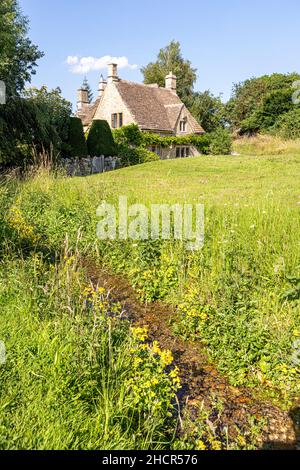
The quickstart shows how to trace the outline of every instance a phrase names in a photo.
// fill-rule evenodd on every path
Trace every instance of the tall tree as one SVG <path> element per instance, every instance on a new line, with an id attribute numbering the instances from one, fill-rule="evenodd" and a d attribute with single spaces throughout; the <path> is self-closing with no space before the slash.
<path id="1" fill-rule="evenodd" d="M 282 113 L 289 111 L 292 105 L 293 82 L 297 81 L 300 77 L 298 73 L 284 74 L 275 73 L 269 76 L 267 75 L 257 78 L 255 77 L 234 85 L 231 99 L 226 105 L 228 116 L 234 128 L 243 128 L 255 131 L 267 126 L 267 116 L 271 113 L 275 118 Z M 271 118 L 269 123 L 271 126 L 275 119 Z"/>
<path id="2" fill-rule="evenodd" d="M 39 51 L 37 46 L 33 44 L 27 36 L 28 30 L 28 19 L 23 16 L 19 8 L 17 0 L 1 0 L 0 5 L 0 79 L 6 83 L 6 88 L 8 95 L 13 95 L 22 91 L 26 82 L 30 82 L 32 74 L 34 74 L 37 61 L 44 55 Z"/>
<path id="3" fill-rule="evenodd" d="M 88 92 L 88 99 L 89 103 L 92 103 L 93 101 L 93 93 L 91 88 L 87 79 L 87 77 L 85 77 L 82 85 L 82 88 Z"/>
<path id="4" fill-rule="evenodd" d="M 206 132 L 210 132 L 214 131 L 220 127 L 225 127 L 226 123 L 227 123 L 226 119 L 225 106 L 222 101 L 220 97 L 216 97 L 208 90 L 202 92 L 195 92 L 187 104 L 191 112 Z"/>
<path id="5" fill-rule="evenodd" d="M 26 101 L 21 98 L 20 95 L 24 88 L 26 82 L 30 82 L 32 76 L 35 72 L 37 61 L 44 55 L 39 50 L 37 46 L 33 44 L 27 36 L 28 30 L 28 22 L 27 18 L 23 16 L 19 8 L 17 0 L 1 0 L 0 5 L 0 80 L 4 81 L 6 86 L 6 105 L 0 105 L 0 164 L 6 164 L 12 160 L 16 161 L 22 156 L 21 146 L 23 137 L 27 131 L 27 126 L 30 119 L 31 113 L 26 105 Z"/>
<path id="6" fill-rule="evenodd" d="M 156 61 L 150 63 L 141 69 L 144 76 L 144 84 L 158 83 L 162 88 L 165 84 L 165 77 L 171 70 L 177 77 L 177 92 L 180 98 L 186 103 L 191 97 L 194 85 L 197 78 L 196 74 L 197 70 L 193 68 L 190 61 L 183 58 L 180 43 L 175 41 L 171 41 L 170 44 L 160 50 Z"/>

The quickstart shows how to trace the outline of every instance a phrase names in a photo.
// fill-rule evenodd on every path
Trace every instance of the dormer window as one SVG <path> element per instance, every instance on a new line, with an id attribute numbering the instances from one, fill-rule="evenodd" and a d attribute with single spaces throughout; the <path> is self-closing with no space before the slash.
<path id="1" fill-rule="evenodd" d="M 187 125 L 187 121 L 186 119 L 182 119 L 180 122 L 180 132 L 186 132 Z"/>

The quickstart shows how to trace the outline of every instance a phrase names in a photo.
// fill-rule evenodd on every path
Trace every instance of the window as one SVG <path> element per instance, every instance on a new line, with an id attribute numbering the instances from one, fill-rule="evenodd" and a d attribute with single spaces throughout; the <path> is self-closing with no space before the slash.
<path id="1" fill-rule="evenodd" d="M 185 158 L 190 156 L 190 148 L 188 147 L 176 147 L 176 158 Z"/>
<path id="2" fill-rule="evenodd" d="M 161 156 L 161 150 L 160 146 L 151 146 L 150 149 L 151 152 L 155 153 L 159 156 Z"/>
<path id="3" fill-rule="evenodd" d="M 123 126 L 123 113 L 113 113 L 111 117 L 111 127 L 114 129 L 119 128 Z"/>
<path id="4" fill-rule="evenodd" d="M 118 116 L 115 112 L 114 114 L 112 114 L 111 126 L 114 130 L 115 129 L 117 128 L 118 120 Z"/>
<path id="5" fill-rule="evenodd" d="M 180 121 L 180 131 L 182 132 L 186 132 L 186 127 L 187 121 L 188 120 L 184 119 Z"/>

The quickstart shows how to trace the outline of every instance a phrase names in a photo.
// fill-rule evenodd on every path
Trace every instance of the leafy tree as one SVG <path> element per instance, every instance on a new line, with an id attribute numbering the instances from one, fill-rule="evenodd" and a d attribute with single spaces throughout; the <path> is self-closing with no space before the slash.
<path id="1" fill-rule="evenodd" d="M 222 102 L 220 97 L 216 97 L 208 90 L 201 93 L 199 92 L 194 93 L 189 101 L 188 105 L 191 112 L 206 132 L 211 132 L 215 130 L 219 127 L 224 127 L 226 123 L 226 117 L 225 106 Z"/>
<path id="2" fill-rule="evenodd" d="M 37 46 L 32 43 L 27 36 L 28 30 L 28 19 L 21 14 L 17 0 L 1 0 L 0 5 L 0 79 L 6 83 L 7 93 L 8 97 L 15 95 L 23 90 L 26 82 L 30 82 L 32 76 L 35 72 L 37 60 L 43 57 L 43 53 L 39 51 Z"/>
<path id="3" fill-rule="evenodd" d="M 244 133 L 248 132 L 250 133 L 260 131 L 265 131 L 272 127 L 275 123 L 278 117 L 290 111 L 294 106 L 292 100 L 292 96 L 291 89 L 285 89 L 280 90 L 276 90 L 269 93 L 264 96 L 260 107 L 241 123 L 241 128 Z"/>
<path id="4" fill-rule="evenodd" d="M 186 103 L 191 97 L 196 79 L 196 69 L 192 68 L 190 61 L 183 58 L 181 51 L 180 42 L 171 41 L 170 44 L 160 50 L 156 61 L 150 63 L 141 69 L 144 76 L 144 83 L 147 84 L 156 83 L 163 88 L 165 85 L 165 77 L 171 70 L 177 77 L 177 92 L 180 98 Z"/>
<path id="5" fill-rule="evenodd" d="M 70 118 L 72 110 L 72 104 L 62 97 L 60 87 L 49 91 L 46 86 L 39 88 L 31 88 L 24 91 L 23 96 L 26 100 L 28 106 L 32 108 L 35 117 L 33 125 L 28 127 L 27 131 L 32 138 L 31 143 L 40 149 L 50 150 L 51 145 L 57 153 L 64 151 L 64 145 L 68 138 Z"/>
<path id="6" fill-rule="evenodd" d="M 27 36 L 28 30 L 28 19 L 21 14 L 17 0 L 1 0 L 0 5 L 0 80 L 4 81 L 6 86 L 6 97 L 7 103 L 4 105 L 0 105 L 0 130 L 1 134 L 0 145 L 0 164 L 5 165 L 19 162 L 22 158 L 24 154 L 23 150 L 24 138 L 29 138 L 28 131 L 28 126 L 33 120 L 33 109 L 20 96 L 26 82 L 30 82 L 32 76 L 35 72 L 36 63 L 43 55 Z"/>
<path id="7" fill-rule="evenodd" d="M 217 130 L 213 132 L 209 135 L 210 139 L 209 153 L 213 155 L 228 155 L 231 153 L 232 149 L 232 138 L 230 133 L 228 129 L 218 128 Z"/>
<path id="8" fill-rule="evenodd" d="M 299 80 L 300 76 L 294 72 L 290 74 L 277 74 L 267 75 L 257 78 L 252 78 L 240 83 L 234 85 L 232 96 L 226 107 L 227 116 L 232 124 L 233 128 L 247 127 L 244 122 L 246 120 L 251 123 L 251 126 L 260 129 L 261 122 L 257 122 L 256 117 L 261 118 L 261 114 L 257 116 L 258 109 L 263 113 L 268 112 L 268 109 L 274 108 L 278 105 L 279 95 L 273 92 L 279 91 L 290 90 L 285 94 L 287 103 L 290 102 L 293 91 L 292 85 L 294 81 Z M 264 105 L 267 109 L 263 110 Z M 274 99 L 274 104 L 271 103 Z M 279 111 L 278 108 L 277 116 Z"/>
<path id="9" fill-rule="evenodd" d="M 281 115 L 277 120 L 271 131 L 275 134 L 285 139 L 300 139 L 300 107 L 293 109 L 287 113 Z"/>
<path id="10" fill-rule="evenodd" d="M 93 93 L 91 88 L 87 79 L 87 77 L 85 77 L 82 86 L 82 88 L 88 92 L 88 100 L 90 104 L 93 102 Z"/>
<path id="11" fill-rule="evenodd" d="M 102 156 L 100 155 L 109 156 L 113 156 L 116 151 L 116 147 L 111 130 L 107 121 L 103 120 L 94 120 L 93 122 L 87 138 L 88 152 L 90 156 Z"/>

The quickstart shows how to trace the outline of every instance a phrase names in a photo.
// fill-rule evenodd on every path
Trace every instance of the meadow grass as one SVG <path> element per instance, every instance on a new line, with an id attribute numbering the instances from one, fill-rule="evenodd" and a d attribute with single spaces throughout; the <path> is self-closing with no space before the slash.
<path id="1" fill-rule="evenodd" d="M 244 155 L 251 155 L 255 156 L 268 155 L 284 155 L 293 154 L 300 155 L 300 139 L 290 140 L 283 139 L 279 137 L 268 134 L 262 134 L 251 137 L 245 137 L 237 138 L 234 142 L 233 148 L 235 152 Z"/>
<path id="2" fill-rule="evenodd" d="M 1 369 L 3 383 L 0 406 L 5 417 L 0 446 L 5 447 L 9 441 L 3 439 L 11 419 L 17 420 L 10 437 L 17 436 L 9 447 L 79 447 L 141 448 L 160 446 L 170 438 L 169 424 L 158 411 L 145 433 L 130 426 L 124 429 L 121 409 L 114 394 L 89 391 L 89 380 L 93 381 L 95 376 L 83 380 L 83 391 L 77 391 L 77 376 L 81 377 L 82 369 L 68 360 L 61 363 L 64 371 L 57 372 L 54 366 L 56 350 L 59 358 L 75 339 L 78 326 L 65 303 L 71 295 L 64 291 L 59 297 L 57 286 L 49 298 L 57 298 L 56 306 L 48 311 L 40 299 L 49 283 L 33 276 L 33 254 L 46 253 L 51 260 L 61 250 L 67 235 L 69 251 L 94 258 L 118 273 L 125 274 L 144 301 L 162 300 L 172 303 L 176 309 L 172 326 L 175 333 L 196 342 L 202 343 L 221 371 L 227 375 L 232 383 L 253 386 L 263 385 L 268 387 L 268 393 L 288 404 L 299 391 L 299 367 L 292 361 L 294 344 L 300 337 L 299 281 L 300 277 L 300 189 L 299 182 L 300 156 L 292 152 L 285 155 L 218 157 L 201 157 L 171 161 L 161 161 L 85 178 L 54 177 L 42 172 L 22 183 L 11 181 L 2 185 L 0 195 L 3 214 L 1 221 L 1 317 L 0 339 L 6 340 L 14 358 L 8 361 L 9 373 Z M 204 248 L 197 252 L 188 252 L 182 243 L 169 241 L 99 241 L 96 237 L 96 209 L 101 201 L 117 202 L 119 195 L 127 195 L 130 202 L 151 203 L 204 202 L 206 231 Z M 114 374 L 113 387 L 123 387 L 125 399 L 133 400 L 118 369 Z M 109 433 L 99 435 L 99 427 L 93 425 L 107 420 L 102 412 L 109 408 Z M 170 409 L 172 398 L 166 383 L 161 389 L 166 391 L 164 410 Z M 128 347 L 126 333 L 124 341 L 115 353 L 119 359 Z M 27 427 L 37 417 L 35 440 Z M 78 421 L 87 425 L 86 433 L 80 431 Z M 88 334 L 83 334 L 83 344 L 89 344 Z M 63 390 L 54 384 L 63 383 L 69 377 Z M 49 390 L 49 376 L 55 381 Z M 77 392 L 70 392 L 70 380 Z M 102 342 L 100 330 L 96 340 Z M 80 326 L 81 316 L 75 316 Z M 69 355 L 75 352 L 70 345 Z M 124 366 L 129 373 L 130 363 Z M 129 404 L 129 417 L 133 407 Z M 25 259 L 18 259 L 20 252 Z M 82 346 L 83 357 L 87 354 Z M 36 355 L 40 356 L 37 367 Z M 103 343 L 108 346 L 104 335 Z"/>

